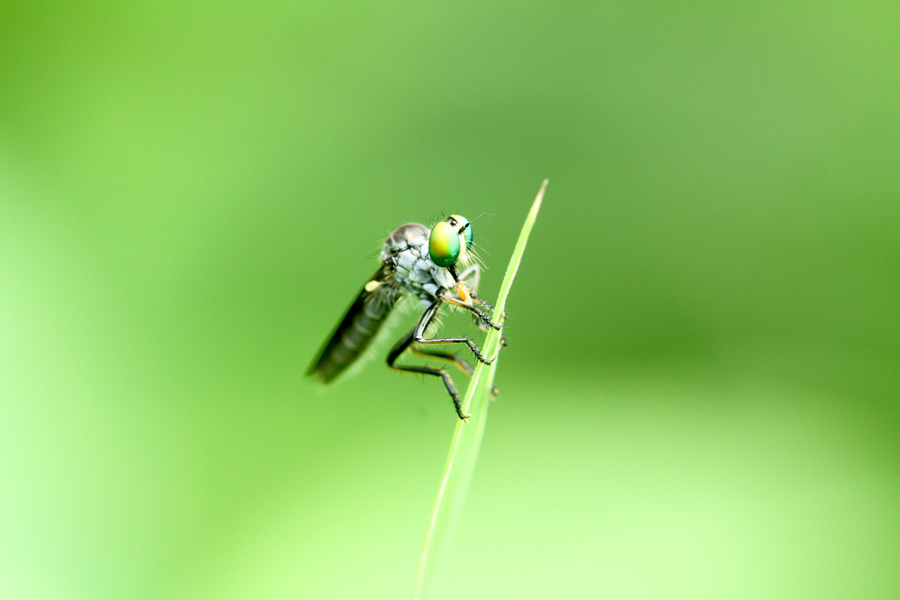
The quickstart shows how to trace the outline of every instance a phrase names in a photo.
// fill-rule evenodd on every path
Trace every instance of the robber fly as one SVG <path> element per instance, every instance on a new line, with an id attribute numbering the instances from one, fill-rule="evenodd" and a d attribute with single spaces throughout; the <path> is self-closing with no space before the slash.
<path id="1" fill-rule="evenodd" d="M 463 413 L 458 393 L 449 374 L 442 368 L 398 364 L 397 360 L 408 348 L 417 353 L 454 362 L 470 376 L 473 371 L 471 366 L 455 354 L 425 348 L 440 344 L 466 344 L 479 362 L 490 364 L 494 358 L 486 358 L 473 341 L 464 336 L 427 338 L 426 331 L 443 305 L 448 304 L 471 312 L 482 329 L 492 328 L 500 331 L 501 326 L 490 319 L 479 307 L 493 311 L 493 307 L 476 295 L 481 270 L 472 253 L 473 233 L 471 222 L 458 215 L 453 215 L 434 225 L 430 231 L 423 224 L 409 223 L 396 229 L 387 239 L 381 252 L 381 266 L 360 292 L 307 372 L 326 383 L 331 382 L 360 357 L 373 339 L 399 300 L 406 294 L 418 299 L 426 308 L 417 324 L 394 345 L 387 357 L 387 366 L 398 371 L 440 377 L 453 401 L 457 415 L 464 420 L 470 416 Z"/>

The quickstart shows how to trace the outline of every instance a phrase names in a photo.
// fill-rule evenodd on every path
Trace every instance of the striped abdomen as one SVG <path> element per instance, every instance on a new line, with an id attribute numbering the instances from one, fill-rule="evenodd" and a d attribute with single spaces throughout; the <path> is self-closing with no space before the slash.
<path id="1" fill-rule="evenodd" d="M 388 284 L 384 284 L 370 292 L 364 288 L 358 295 L 327 343 L 309 369 L 307 374 L 314 374 L 325 383 L 332 381 L 358 358 L 370 344 L 401 295 L 398 289 Z M 377 282 L 384 282 L 384 270 L 380 269 L 370 281 Z"/>

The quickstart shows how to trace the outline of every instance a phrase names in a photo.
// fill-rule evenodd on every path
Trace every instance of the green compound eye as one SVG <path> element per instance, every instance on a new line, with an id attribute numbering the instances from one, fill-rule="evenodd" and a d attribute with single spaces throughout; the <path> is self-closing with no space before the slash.
<path id="1" fill-rule="evenodd" d="M 459 229 L 465 228 L 462 231 L 466 241 L 466 248 L 470 249 L 473 241 L 473 229 L 471 224 L 465 217 L 458 215 L 451 215 L 449 219 L 456 219 Z"/>
<path id="2" fill-rule="evenodd" d="M 437 265 L 443 267 L 448 267 L 453 265 L 459 256 L 460 250 L 460 244 L 459 235 L 456 228 L 446 221 L 441 221 L 434 225 L 429 236 L 429 254 L 433 262 Z"/>

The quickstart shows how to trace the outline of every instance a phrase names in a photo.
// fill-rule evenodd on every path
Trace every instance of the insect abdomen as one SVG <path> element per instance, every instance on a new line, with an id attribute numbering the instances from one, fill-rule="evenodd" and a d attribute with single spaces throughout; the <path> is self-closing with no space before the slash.
<path id="1" fill-rule="evenodd" d="M 357 360 L 369 345 L 383 324 L 399 298 L 399 292 L 395 289 L 386 286 L 371 293 L 363 289 L 349 309 L 315 362 L 309 367 L 308 374 L 314 374 L 322 381 L 326 383 L 331 381 Z"/>

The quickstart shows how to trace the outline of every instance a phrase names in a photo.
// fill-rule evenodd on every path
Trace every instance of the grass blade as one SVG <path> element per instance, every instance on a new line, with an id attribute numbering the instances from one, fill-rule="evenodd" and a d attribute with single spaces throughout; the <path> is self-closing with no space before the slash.
<path id="1" fill-rule="evenodd" d="M 413 595 L 414 600 L 425 598 L 431 591 L 440 574 L 440 567 L 449 545 L 451 536 L 461 512 L 483 438 L 493 382 L 499 358 L 498 353 L 502 331 L 491 330 L 487 335 L 483 348 L 485 356 L 496 356 L 491 365 L 478 364 L 470 380 L 463 402 L 463 411 L 471 415 L 470 423 L 459 422 L 454 432 L 444 472 L 419 563 Z M 503 314 L 508 294 L 517 271 L 528 239 L 539 211 L 548 182 L 545 179 L 534 201 L 523 226 L 502 283 L 493 317 L 495 323 Z"/>

